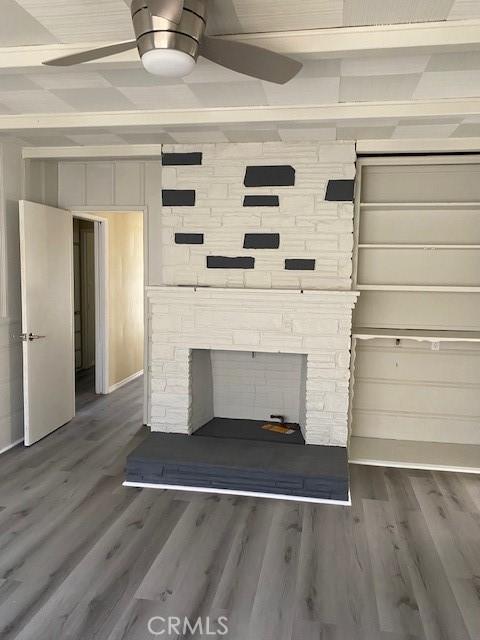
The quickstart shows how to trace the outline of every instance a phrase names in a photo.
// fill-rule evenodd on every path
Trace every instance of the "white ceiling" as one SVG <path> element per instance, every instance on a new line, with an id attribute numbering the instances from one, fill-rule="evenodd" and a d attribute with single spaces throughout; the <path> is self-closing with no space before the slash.
<path id="1" fill-rule="evenodd" d="M 302 107 L 348 103 L 391 103 L 480 98 L 480 42 L 478 50 L 442 53 L 361 55 L 322 60 L 318 54 L 303 55 L 304 68 L 297 78 L 283 86 L 253 80 L 201 59 L 192 75 L 182 80 L 163 80 L 145 73 L 139 62 L 112 62 L 61 69 L 42 66 L 0 69 L 0 131 L 3 117 L 27 114 L 85 114 L 241 107 Z M 262 125 L 190 126 L 147 129 L 143 127 L 121 128 L 12 131 L 9 135 L 20 137 L 26 144 L 46 146 L 172 142 L 219 142 L 223 141 L 336 139 L 480 137 L 480 110 L 464 117 L 435 117 L 419 120 L 365 118 L 348 122 L 333 119 L 329 122 L 301 124 L 274 122 Z M 480 0 L 304 0 L 294 3 L 290 0 L 211 0 L 209 31 L 216 33 L 271 32 L 362 25 L 473 19 L 480 19 Z M 124 40 L 133 38 L 128 0 L 0 0 L 2 11 L 0 26 L 0 46 L 14 47 L 24 45 Z"/>
<path id="2" fill-rule="evenodd" d="M 213 33 L 222 34 L 281 31 L 363 25 L 454 20 L 480 17 L 480 0 L 302 0 L 293 4 L 291 0 L 211 0 L 210 7 L 209 29 Z M 39 44 L 126 40 L 133 36 L 128 0 L 1 0 L 2 18 L 0 22 L 0 46 L 17 46 Z"/>
<path id="3" fill-rule="evenodd" d="M 299 75 L 286 85 L 277 85 L 252 79 L 201 59 L 192 74 L 184 79 L 163 79 L 147 74 L 139 63 L 124 63 L 120 66 L 107 63 L 93 66 L 79 66 L 66 69 L 43 67 L 2 70 L 0 74 L 0 114 L 58 113 L 213 108 L 218 107 L 273 106 L 304 106 L 345 103 L 402 101 L 480 97 L 480 51 L 425 55 L 386 55 L 351 57 L 340 59 L 317 60 L 315 55 L 301 57 L 304 66 Z"/>

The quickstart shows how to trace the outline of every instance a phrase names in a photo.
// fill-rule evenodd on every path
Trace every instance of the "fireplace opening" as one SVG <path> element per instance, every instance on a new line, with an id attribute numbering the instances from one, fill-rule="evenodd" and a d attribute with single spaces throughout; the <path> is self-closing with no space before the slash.
<path id="1" fill-rule="evenodd" d="M 190 373 L 191 402 L 191 424 L 193 435 L 200 436 L 253 440 L 291 444 L 305 444 L 307 355 L 297 354 L 193 349 Z"/>

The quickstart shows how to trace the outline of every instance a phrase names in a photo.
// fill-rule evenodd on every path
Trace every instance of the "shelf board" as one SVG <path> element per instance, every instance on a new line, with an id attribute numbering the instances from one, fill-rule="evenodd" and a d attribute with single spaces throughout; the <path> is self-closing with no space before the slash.
<path id="1" fill-rule="evenodd" d="M 421 285 L 404 285 L 374 284 L 357 284 L 355 289 L 361 291 L 386 291 L 437 292 L 459 292 L 463 293 L 480 292 L 480 286 L 443 286 Z"/>
<path id="2" fill-rule="evenodd" d="M 453 331 L 406 329 L 367 328 L 366 328 L 354 328 L 352 332 L 353 337 L 362 340 L 368 340 L 381 338 L 394 339 L 408 339 L 418 341 L 435 342 L 480 342 L 480 331 Z"/>
<path id="3" fill-rule="evenodd" d="M 370 208 L 374 209 L 389 208 L 394 208 L 398 209 L 407 208 L 439 208 L 443 209 L 456 208 L 480 208 L 480 202 L 406 202 L 402 203 L 388 202 L 381 203 L 381 202 L 368 203 L 367 201 L 359 204 L 361 208 Z"/>
<path id="4" fill-rule="evenodd" d="M 360 250 L 365 248 L 372 249 L 421 249 L 426 250 L 449 249 L 480 249 L 480 244 L 418 244 L 373 243 L 360 243 L 358 246 Z"/>
<path id="5" fill-rule="evenodd" d="M 480 445 L 474 444 L 461 444 L 397 440 L 352 436 L 349 448 L 349 462 L 353 464 L 418 469 L 448 471 L 462 473 L 480 473 Z"/>

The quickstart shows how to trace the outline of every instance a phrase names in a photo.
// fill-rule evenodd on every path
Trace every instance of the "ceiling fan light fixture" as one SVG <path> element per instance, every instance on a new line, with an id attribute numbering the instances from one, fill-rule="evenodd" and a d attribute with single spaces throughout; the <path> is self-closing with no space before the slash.
<path id="1" fill-rule="evenodd" d="M 175 49 L 151 49 L 143 54 L 141 58 L 143 66 L 147 72 L 158 76 L 180 78 L 188 75 L 194 70 L 196 62 L 194 58 L 185 52 Z"/>

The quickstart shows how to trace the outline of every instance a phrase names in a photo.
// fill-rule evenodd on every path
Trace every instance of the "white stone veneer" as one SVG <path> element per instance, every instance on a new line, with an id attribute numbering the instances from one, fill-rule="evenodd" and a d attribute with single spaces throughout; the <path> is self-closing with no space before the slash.
<path id="1" fill-rule="evenodd" d="M 307 354 L 305 436 L 307 444 L 346 446 L 348 434 L 348 416 L 352 312 L 359 294 L 352 291 L 312 291 L 209 288 L 153 287 L 148 290 L 151 324 L 150 356 L 151 368 L 151 421 L 153 430 L 189 434 L 201 425 L 192 422 L 192 378 L 191 371 L 192 349 L 253 351 L 271 353 Z"/>

